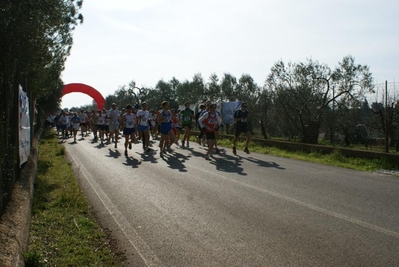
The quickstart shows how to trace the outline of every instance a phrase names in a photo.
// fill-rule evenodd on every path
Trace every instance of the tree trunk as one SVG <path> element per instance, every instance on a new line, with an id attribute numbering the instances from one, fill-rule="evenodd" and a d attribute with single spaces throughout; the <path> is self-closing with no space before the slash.
<path id="1" fill-rule="evenodd" d="M 266 128 L 265 124 L 263 120 L 260 120 L 261 128 L 261 132 L 264 138 L 264 139 L 268 139 Z"/>
<path id="2" fill-rule="evenodd" d="M 344 139 L 345 144 L 346 146 L 350 146 L 350 140 L 349 135 L 350 134 L 346 133 Z"/>
<path id="3" fill-rule="evenodd" d="M 320 126 L 320 123 L 318 122 L 311 122 L 310 124 L 306 126 L 302 139 L 302 143 L 313 144 L 317 144 L 318 142 L 318 138 Z"/>

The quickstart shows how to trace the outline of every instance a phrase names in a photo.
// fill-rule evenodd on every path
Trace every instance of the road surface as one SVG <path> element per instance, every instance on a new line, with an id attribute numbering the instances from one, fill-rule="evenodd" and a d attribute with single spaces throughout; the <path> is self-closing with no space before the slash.
<path id="1" fill-rule="evenodd" d="M 222 153 L 214 156 L 210 161 L 204 160 L 205 148 L 192 142 L 190 149 L 173 146 L 174 151 L 160 158 L 157 141 L 152 146 L 157 154 L 144 154 L 140 144 L 134 144 L 128 158 L 124 156 L 123 140 L 115 150 L 113 145 L 101 146 L 89 137 L 75 143 L 69 138 L 65 143 L 66 151 L 82 187 L 90 200 L 95 212 L 104 226 L 110 229 L 127 255 L 126 266 L 310 266 L 399 266 L 399 178 L 382 174 L 357 171 L 254 153 L 248 155 L 238 149 L 238 156 L 233 155 L 230 149 L 222 149 Z"/>

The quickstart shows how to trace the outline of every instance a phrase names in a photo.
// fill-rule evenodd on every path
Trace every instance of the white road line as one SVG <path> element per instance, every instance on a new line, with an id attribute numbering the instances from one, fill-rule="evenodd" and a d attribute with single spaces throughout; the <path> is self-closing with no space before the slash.
<path id="1" fill-rule="evenodd" d="M 311 209 L 336 218 L 341 219 L 354 224 L 376 231 L 399 239 L 399 233 L 391 230 L 387 229 L 365 222 L 356 219 L 345 215 L 330 211 L 320 207 L 300 201 L 280 194 L 264 189 L 253 186 L 240 181 L 230 179 L 211 171 L 197 167 L 194 164 L 193 167 L 209 173 L 209 174 L 218 176 L 223 179 L 233 183 L 235 183 L 248 188 L 265 193 L 274 197 Z"/>
<path id="2" fill-rule="evenodd" d="M 82 164 L 79 164 L 75 157 L 70 153 L 68 152 L 78 169 L 86 180 L 90 185 L 102 203 L 124 234 L 134 248 L 136 250 L 147 266 L 152 267 L 159 267 L 164 266 L 156 255 L 147 244 L 139 235 L 129 223 L 127 220 L 112 202 L 98 184 L 88 171 L 86 170 Z"/>

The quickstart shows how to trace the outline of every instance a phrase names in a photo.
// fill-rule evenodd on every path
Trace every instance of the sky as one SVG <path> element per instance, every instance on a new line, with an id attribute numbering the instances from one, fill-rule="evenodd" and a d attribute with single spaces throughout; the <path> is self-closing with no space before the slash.
<path id="1" fill-rule="evenodd" d="M 105 97 L 112 94 L 121 87 L 135 80 L 136 86 L 154 88 L 159 80 L 169 81 L 174 77 L 180 81 L 191 80 L 195 74 L 200 73 L 206 83 L 211 74 L 217 74 L 220 79 L 224 73 L 229 73 L 238 79 L 244 74 L 249 74 L 259 86 L 263 86 L 272 66 L 278 61 L 298 63 L 311 59 L 334 68 L 345 56 L 352 55 L 355 59 L 355 63 L 369 66 L 376 83 L 393 82 L 399 81 L 399 36 L 398 32 L 399 18 L 399 1 L 395 0 L 378 1 L 374 0 L 277 0 L 211 0 L 191 1 L 185 0 L 84 0 L 81 12 L 84 17 L 84 23 L 76 27 L 73 35 L 74 43 L 62 74 L 63 84 L 76 83 L 84 83 L 95 88 Z M 77 107 L 92 103 L 92 97 L 81 93 L 69 93 L 62 98 L 61 108 Z"/>

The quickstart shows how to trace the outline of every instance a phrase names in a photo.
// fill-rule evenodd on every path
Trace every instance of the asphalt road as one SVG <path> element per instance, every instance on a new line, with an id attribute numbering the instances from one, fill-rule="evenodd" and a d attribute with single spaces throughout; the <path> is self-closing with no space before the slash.
<path id="1" fill-rule="evenodd" d="M 96 143 L 92 143 L 91 136 L 72 144 L 70 138 L 65 144 L 68 156 L 73 164 L 82 187 L 90 200 L 97 215 L 102 222 L 119 240 L 119 246 L 127 252 L 126 266 L 345 266 L 399 266 L 399 178 L 382 174 L 356 171 L 254 153 L 248 155 L 241 151 L 235 157 L 229 149 L 224 149 L 210 161 L 204 159 L 205 148 L 192 143 L 189 150 L 174 145 L 174 151 L 160 158 L 157 142 L 152 144 L 157 154 L 148 155 L 142 152 L 141 144 L 135 144 L 128 157 L 124 156 L 123 140 L 116 150 L 113 145 L 100 146 Z"/>

